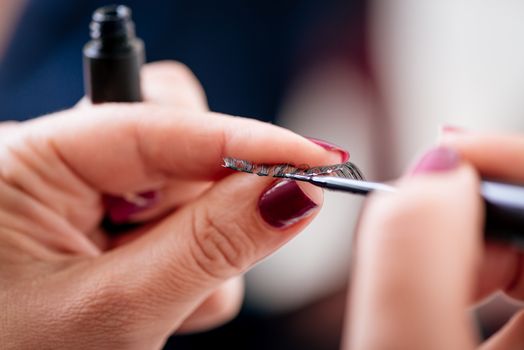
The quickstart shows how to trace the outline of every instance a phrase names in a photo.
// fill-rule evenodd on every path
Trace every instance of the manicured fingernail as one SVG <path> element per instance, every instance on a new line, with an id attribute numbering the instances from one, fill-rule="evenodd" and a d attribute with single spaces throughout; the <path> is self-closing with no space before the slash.
<path id="1" fill-rule="evenodd" d="M 285 228 L 297 222 L 301 219 L 309 215 L 318 206 L 311 198 L 306 195 L 295 181 L 291 181 L 283 180 L 275 183 L 267 190 L 263 193 L 259 200 L 258 204 L 261 216 L 268 224 L 276 228 Z"/>
<path id="2" fill-rule="evenodd" d="M 439 129 L 438 136 L 439 143 L 442 143 L 445 139 L 449 139 L 451 137 L 460 136 L 460 134 L 466 133 L 467 129 L 455 125 L 443 124 L 445 125 L 441 125 Z"/>
<path id="3" fill-rule="evenodd" d="M 458 153 L 454 150 L 450 148 L 444 147 L 438 147 L 431 150 L 424 154 L 418 162 L 410 173 L 415 174 L 438 172 L 443 172 L 451 170 L 455 168 L 459 165 L 460 161 L 460 157 Z"/>
<path id="4" fill-rule="evenodd" d="M 346 162 L 349 160 L 350 156 L 349 152 L 345 150 L 339 146 L 333 144 L 326 141 L 310 137 L 307 137 L 309 140 L 318 145 L 329 151 L 332 151 L 337 152 L 340 154 L 342 163 Z"/>
<path id="5" fill-rule="evenodd" d="M 154 191 L 149 191 L 136 194 L 131 194 L 120 197 L 107 195 L 103 197 L 103 202 L 106 212 L 106 214 L 113 223 L 123 223 L 129 220 L 131 216 L 146 209 L 151 208 L 158 200 L 158 192 Z"/>
<path id="6" fill-rule="evenodd" d="M 440 132 L 444 134 L 457 133 L 462 133 L 466 132 L 466 129 L 462 127 L 454 125 L 445 124 L 440 127 Z"/>

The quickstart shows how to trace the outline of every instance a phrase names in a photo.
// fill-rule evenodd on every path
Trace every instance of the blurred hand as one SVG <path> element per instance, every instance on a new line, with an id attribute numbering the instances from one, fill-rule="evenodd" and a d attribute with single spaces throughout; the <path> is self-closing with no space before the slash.
<path id="1" fill-rule="evenodd" d="M 174 330 L 194 331 L 217 325 L 233 316 L 238 308 L 242 294 L 240 275 L 257 261 L 271 253 L 301 230 L 322 204 L 322 192 L 315 187 L 242 174 L 232 174 L 221 167 L 222 156 L 230 156 L 264 163 L 291 162 L 315 165 L 340 162 L 340 153 L 329 151 L 295 134 L 270 124 L 208 112 L 201 88 L 188 70 L 179 64 L 161 63 L 146 68 L 144 80 L 146 102 L 135 104 L 80 105 L 76 108 L 22 123 L 6 125 L 0 129 L 0 303 L 0 345 L 1 349 L 68 348 L 152 349 L 160 347 Z M 142 223 L 139 228 L 118 238 L 112 238 L 100 229 L 100 221 L 105 214 L 121 222 Z M 114 198 L 104 205 L 102 200 L 107 194 Z"/>
<path id="2" fill-rule="evenodd" d="M 449 133 L 442 138 L 443 147 L 434 150 L 425 155 L 408 177 L 400 180 L 398 193 L 373 195 L 366 207 L 357 236 L 356 259 L 353 274 L 345 338 L 345 347 L 353 349 L 472 349 L 479 346 L 483 349 L 524 349 L 524 314 L 519 314 L 497 334 L 480 345 L 476 327 L 468 312 L 472 305 L 493 292 L 500 290 L 515 298 L 524 299 L 524 279 L 522 273 L 522 255 L 513 248 L 483 241 L 483 214 L 477 171 L 484 176 L 524 183 L 524 138 L 520 136 L 496 136 Z"/>

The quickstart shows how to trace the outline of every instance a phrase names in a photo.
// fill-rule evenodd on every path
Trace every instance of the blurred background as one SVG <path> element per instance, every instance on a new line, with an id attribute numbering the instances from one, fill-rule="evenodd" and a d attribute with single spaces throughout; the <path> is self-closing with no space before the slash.
<path id="1" fill-rule="evenodd" d="M 516 0 L 441 0 L 435 1 L 399 0 L 378 1 L 352 0 L 284 0 L 280 1 L 254 0 L 137 0 L 121 2 L 132 8 L 138 36 L 145 41 L 148 60 L 175 59 L 189 66 L 203 84 L 212 110 L 274 122 L 304 135 L 327 140 L 350 151 L 352 161 L 361 167 L 369 179 L 384 180 L 400 176 L 413 157 L 436 142 L 440 126 L 447 125 L 474 130 L 502 130 L 523 131 L 524 45 L 519 44 L 524 34 L 524 2 Z M 248 273 L 246 302 L 238 318 L 217 330 L 202 334 L 172 337 L 165 348 L 189 349 L 210 346 L 257 349 L 338 349 L 350 266 L 352 233 L 362 204 L 360 198 L 328 192 L 321 215 L 303 234 Z M 88 26 L 92 11 L 107 2 L 82 0 L 0 0 L 0 120 L 23 120 L 73 106 L 83 96 L 81 50 L 88 37 Z M 473 311 L 484 335 L 490 335 L 519 306 L 499 296 Z"/>

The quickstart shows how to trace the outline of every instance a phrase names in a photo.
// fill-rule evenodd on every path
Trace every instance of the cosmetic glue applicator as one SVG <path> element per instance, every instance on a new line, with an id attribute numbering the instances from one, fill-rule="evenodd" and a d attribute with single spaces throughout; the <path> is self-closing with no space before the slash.
<path id="1" fill-rule="evenodd" d="M 485 205 L 485 236 L 490 239 L 505 242 L 519 247 L 524 249 L 524 187 L 518 185 L 482 179 L 480 193 Z M 284 177 L 289 179 L 308 182 L 320 187 L 332 190 L 346 192 L 361 195 L 367 195 L 375 191 L 392 193 L 396 192 L 395 187 L 383 183 L 329 176 L 311 176 L 296 174 L 287 174 Z"/>

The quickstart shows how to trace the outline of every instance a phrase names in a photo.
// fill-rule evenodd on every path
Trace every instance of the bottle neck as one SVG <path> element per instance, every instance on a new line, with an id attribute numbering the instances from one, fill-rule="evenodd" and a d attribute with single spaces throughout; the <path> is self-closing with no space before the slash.
<path id="1" fill-rule="evenodd" d="M 131 17 L 131 11 L 128 7 L 121 5 L 110 5 L 98 9 L 94 12 L 90 26 L 90 34 L 91 38 L 99 43 L 102 48 L 106 49 L 128 47 L 136 38 L 134 24 Z"/>

